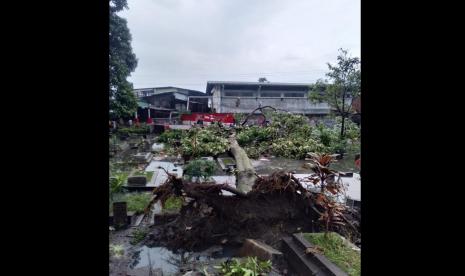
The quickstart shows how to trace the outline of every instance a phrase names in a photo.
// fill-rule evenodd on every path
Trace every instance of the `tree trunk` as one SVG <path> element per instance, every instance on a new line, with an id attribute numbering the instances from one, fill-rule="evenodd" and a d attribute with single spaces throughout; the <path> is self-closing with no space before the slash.
<path id="1" fill-rule="evenodd" d="M 345 121 L 345 117 L 343 114 L 342 119 L 341 130 L 340 135 L 340 139 L 342 140 L 344 139 L 344 135 Z"/>
<path id="2" fill-rule="evenodd" d="M 253 167 L 251 162 L 246 153 L 239 145 L 235 137 L 233 136 L 229 138 L 230 145 L 230 149 L 235 159 L 236 163 L 236 167 L 238 172 L 236 176 L 236 185 L 237 189 L 246 194 L 251 191 L 256 179 L 257 179 L 256 173 Z"/>

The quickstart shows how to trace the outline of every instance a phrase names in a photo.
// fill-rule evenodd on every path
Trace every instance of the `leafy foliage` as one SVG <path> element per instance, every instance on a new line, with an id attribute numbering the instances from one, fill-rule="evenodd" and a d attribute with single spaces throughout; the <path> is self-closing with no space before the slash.
<path id="1" fill-rule="evenodd" d="M 213 175 L 213 174 L 215 167 L 215 162 L 207 160 L 201 159 L 195 159 L 197 160 L 190 161 L 186 166 L 184 169 L 184 175 L 190 180 L 191 180 L 196 177 L 197 181 L 198 181 L 202 179 L 206 179 Z"/>
<path id="2" fill-rule="evenodd" d="M 270 139 L 275 135 L 274 131 L 276 131 L 272 128 L 255 126 L 251 126 L 246 128 L 238 134 L 236 138 L 238 142 L 241 146 L 247 145 L 253 143 L 266 141 Z"/>
<path id="3" fill-rule="evenodd" d="M 196 157 L 205 156 L 216 156 L 227 151 L 229 148 L 229 144 L 228 140 L 220 136 L 216 135 L 210 130 L 206 129 L 192 128 L 187 133 L 181 140 L 181 152 L 185 155 Z"/>
<path id="4" fill-rule="evenodd" d="M 127 78 L 135 69 L 137 65 L 137 60 L 135 55 L 132 50 L 131 43 L 132 38 L 126 20 L 117 15 L 118 12 L 128 7 L 126 0 L 110 0 L 110 30 L 109 35 L 110 45 L 109 66 L 110 80 L 109 84 L 110 116 L 113 118 L 130 117 L 137 109 L 137 99 L 133 92 L 133 88 L 132 83 L 128 82 Z"/>
<path id="5" fill-rule="evenodd" d="M 229 276 L 251 276 L 266 275 L 271 269 L 272 265 L 271 261 L 260 261 L 255 257 L 247 257 L 246 261 L 242 262 L 235 258 L 222 263 L 220 267 L 215 267 L 220 270 L 220 275 Z"/>
<path id="6" fill-rule="evenodd" d="M 308 152 L 320 152 L 325 150 L 325 148 L 322 144 L 311 138 L 297 137 L 293 139 L 280 138 L 273 142 L 271 146 L 271 151 L 275 154 L 279 156 L 295 159 L 304 159 Z"/>
<path id="7" fill-rule="evenodd" d="M 308 152 L 336 153 L 343 152 L 347 149 L 348 145 L 346 140 L 351 139 L 351 146 L 356 147 L 360 136 L 360 128 L 354 123 L 346 121 L 347 137 L 341 140 L 339 136 L 340 120 L 336 120 L 336 123 L 331 127 L 320 124 L 314 127 L 310 126 L 306 117 L 300 115 L 272 112 L 274 113 L 266 114 L 267 118 L 271 118 L 271 123 L 264 127 L 252 125 L 253 126 L 240 126 L 235 128 L 236 132 L 236 138 L 240 146 L 244 148 L 249 158 L 258 158 L 264 154 L 271 154 L 278 156 L 295 159 L 303 159 Z M 187 156 L 197 157 L 204 156 L 216 156 L 229 150 L 229 145 L 227 138 L 230 132 L 216 124 L 203 128 L 195 128 L 188 130 L 172 130 L 164 132 L 158 139 L 159 142 L 164 142 L 171 147 L 166 150 L 172 154 L 181 154 Z"/>
<path id="8" fill-rule="evenodd" d="M 109 179 L 110 185 L 110 198 L 112 199 L 114 194 L 119 193 L 123 190 L 123 186 L 126 181 L 127 177 L 128 177 L 128 173 L 120 172 L 121 173 L 116 173 Z"/>
<path id="9" fill-rule="evenodd" d="M 174 129 L 172 130 L 167 130 L 160 134 L 161 135 L 157 137 L 157 141 L 160 143 L 165 143 L 170 145 L 174 145 L 175 143 L 180 141 L 182 137 L 183 131 L 181 130 Z"/>

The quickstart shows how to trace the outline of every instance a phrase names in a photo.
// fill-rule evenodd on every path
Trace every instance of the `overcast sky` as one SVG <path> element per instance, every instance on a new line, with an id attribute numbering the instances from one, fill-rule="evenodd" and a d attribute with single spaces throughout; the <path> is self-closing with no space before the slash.
<path id="1" fill-rule="evenodd" d="M 134 84 L 134 88 L 141 88 L 163 86 L 173 86 L 205 91 L 207 81 L 257 81 L 259 77 L 265 77 L 272 82 L 298 82 L 311 83 L 320 78 L 324 78 L 327 71 L 327 62 L 335 62 L 339 47 L 348 49 L 352 56 L 360 56 L 360 0 L 168 0 L 128 0 L 129 9 L 119 14 L 128 20 L 128 26 L 133 37 L 132 46 L 138 60 L 138 66 L 129 79 Z"/>

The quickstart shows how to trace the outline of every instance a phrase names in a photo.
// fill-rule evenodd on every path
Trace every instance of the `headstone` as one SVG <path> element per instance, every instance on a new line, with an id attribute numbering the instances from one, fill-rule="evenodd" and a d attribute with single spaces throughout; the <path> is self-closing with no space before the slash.
<path id="1" fill-rule="evenodd" d="M 214 158 L 210 156 L 206 157 L 201 157 L 202 160 L 213 161 L 214 161 Z"/>
<path id="2" fill-rule="evenodd" d="M 164 148 L 164 144 L 160 143 L 154 143 L 152 146 L 152 151 L 157 152 L 159 152 L 163 150 Z"/>
<path id="3" fill-rule="evenodd" d="M 235 160 L 231 158 L 227 157 L 228 158 L 218 158 L 218 162 L 220 166 L 223 170 L 230 170 L 235 168 L 236 164 L 235 165 Z"/>
<path id="4" fill-rule="evenodd" d="M 128 177 L 127 182 L 128 185 L 131 186 L 146 186 L 147 182 L 147 180 L 146 176 L 143 176 L 139 175 L 137 176 L 132 176 Z"/>
<path id="5" fill-rule="evenodd" d="M 141 163 L 145 163 L 150 162 L 153 156 L 151 153 L 140 153 L 133 155 L 134 160 Z"/>
<path id="6" fill-rule="evenodd" d="M 128 214 L 127 213 L 127 203 L 125 202 L 114 202 L 113 205 L 113 223 L 116 229 L 121 228 L 126 226 L 127 224 L 127 218 Z"/>
<path id="7" fill-rule="evenodd" d="M 281 260 L 283 255 L 282 252 L 279 251 L 264 243 L 257 240 L 251 239 L 246 239 L 242 247 L 239 252 L 239 256 L 244 257 L 248 256 L 255 257 L 261 260 L 270 260 L 274 263 Z"/>

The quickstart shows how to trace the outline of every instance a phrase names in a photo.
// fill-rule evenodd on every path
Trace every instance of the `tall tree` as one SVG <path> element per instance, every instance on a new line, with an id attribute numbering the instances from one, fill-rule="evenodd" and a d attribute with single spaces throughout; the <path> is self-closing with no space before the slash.
<path id="1" fill-rule="evenodd" d="M 311 100 L 321 102 L 326 101 L 336 111 L 336 115 L 341 117 L 342 121 L 340 135 L 341 141 L 345 136 L 345 119 L 350 116 L 353 108 L 353 102 L 361 93 L 361 84 L 360 59 L 357 57 L 350 57 L 347 50 L 339 49 L 339 54 L 337 58 L 337 63 L 335 66 L 328 63 L 329 71 L 326 75 L 331 81 L 320 80 L 311 88 L 310 97 Z"/>
<path id="2" fill-rule="evenodd" d="M 109 67 L 110 79 L 109 86 L 110 116 L 113 118 L 130 117 L 137 109 L 137 99 L 133 92 L 133 85 L 126 79 L 135 69 L 137 65 L 137 60 L 135 55 L 132 50 L 131 43 L 132 38 L 125 19 L 117 15 L 117 13 L 128 7 L 127 0 L 109 0 L 110 8 L 110 31 L 109 35 L 110 39 L 110 57 Z"/>

